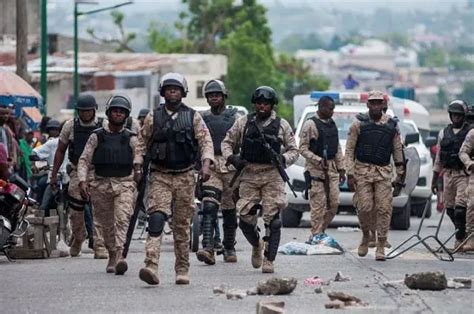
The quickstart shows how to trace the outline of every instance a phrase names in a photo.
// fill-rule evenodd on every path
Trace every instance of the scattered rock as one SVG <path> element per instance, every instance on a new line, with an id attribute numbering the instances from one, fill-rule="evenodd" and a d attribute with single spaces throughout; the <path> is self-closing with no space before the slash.
<path id="1" fill-rule="evenodd" d="M 338 282 L 342 282 L 349 281 L 352 279 L 349 277 L 347 277 L 342 274 L 342 272 L 338 271 L 335 277 L 334 281 Z"/>
<path id="2" fill-rule="evenodd" d="M 326 286 L 330 284 L 330 280 L 326 281 L 323 279 L 317 276 L 313 276 L 315 277 L 311 277 L 304 280 L 304 284 L 310 286 Z"/>
<path id="3" fill-rule="evenodd" d="M 358 303 L 362 302 L 361 301 L 360 299 L 356 297 L 342 292 L 330 291 L 327 294 L 331 301 L 338 300 L 339 300 L 345 303 L 348 302 L 354 301 Z"/>
<path id="4" fill-rule="evenodd" d="M 471 289 L 472 285 L 472 280 L 469 278 L 452 278 L 447 281 L 447 288 L 454 289 Z"/>
<path id="5" fill-rule="evenodd" d="M 365 284 L 364 286 L 365 288 L 369 288 L 371 286 L 369 284 Z"/>
<path id="6" fill-rule="evenodd" d="M 258 293 L 258 289 L 255 287 L 247 290 L 247 295 L 257 295 Z"/>
<path id="7" fill-rule="evenodd" d="M 344 309 L 345 307 L 344 303 L 340 301 L 331 301 L 333 302 L 326 303 L 325 306 L 326 309 Z"/>
<path id="8" fill-rule="evenodd" d="M 221 285 L 217 287 L 214 287 L 213 289 L 213 293 L 216 294 L 225 294 L 227 289 L 226 290 L 226 286 L 222 285 Z"/>
<path id="9" fill-rule="evenodd" d="M 277 314 L 284 313 L 284 310 L 285 302 L 277 302 L 261 301 L 257 303 L 257 307 L 256 312 L 258 314 Z"/>
<path id="10" fill-rule="evenodd" d="M 321 294 L 323 291 L 321 286 L 317 287 L 316 287 L 314 291 L 316 294 Z"/>
<path id="11" fill-rule="evenodd" d="M 290 294 L 295 288 L 297 284 L 297 279 L 292 277 L 288 278 L 280 278 L 274 277 L 267 280 L 261 281 L 258 283 L 257 288 L 258 294 L 269 295 L 279 295 Z"/>
<path id="12" fill-rule="evenodd" d="M 436 291 L 443 290 L 447 288 L 447 280 L 444 273 L 440 272 L 422 272 L 420 273 L 415 273 L 410 275 L 406 274 L 404 282 L 407 287 L 411 289 L 428 290 L 432 290 Z"/>
<path id="13" fill-rule="evenodd" d="M 391 281 L 385 282 L 384 281 L 383 286 L 389 288 L 387 287 L 392 288 L 398 288 L 402 283 L 403 285 L 403 280 L 400 280 L 396 281 Z"/>
<path id="14" fill-rule="evenodd" d="M 228 290 L 226 294 L 227 299 L 230 300 L 237 300 L 245 298 L 247 295 L 246 291 L 240 290 Z"/>

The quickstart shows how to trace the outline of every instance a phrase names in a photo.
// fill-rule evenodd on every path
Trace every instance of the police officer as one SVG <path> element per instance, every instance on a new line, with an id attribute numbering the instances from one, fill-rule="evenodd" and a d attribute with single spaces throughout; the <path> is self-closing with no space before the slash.
<path id="1" fill-rule="evenodd" d="M 187 96 L 188 88 L 185 78 L 180 73 L 167 73 L 162 77 L 159 88 L 161 96 L 165 98 L 165 103 L 146 116 L 143 127 L 140 131 L 138 149 L 140 157 L 148 153 L 151 159 L 149 182 L 147 195 L 148 231 L 145 248 L 146 250 L 145 267 L 140 270 L 139 275 L 140 279 L 151 285 L 159 284 L 158 269 L 161 242 L 164 225 L 168 217 L 172 214 L 175 259 L 176 284 L 189 284 L 189 230 L 191 219 L 195 211 L 194 197 L 195 179 L 193 170 L 197 157 L 200 151 L 202 166 L 200 172 L 203 183 L 209 179 L 209 168 L 214 159 L 212 140 L 207 126 L 199 113 L 182 103 L 182 98 Z"/>
<path id="2" fill-rule="evenodd" d="M 358 115 L 350 128 L 346 145 L 345 163 L 348 176 L 348 185 L 351 191 L 356 191 L 357 195 L 358 216 L 363 235 L 361 243 L 358 249 L 358 255 L 363 256 L 367 255 L 370 236 L 371 223 L 376 222 L 377 226 L 376 261 L 385 261 L 384 245 L 385 246 L 392 213 L 392 167 L 390 163 L 392 154 L 395 163 L 396 171 L 396 183 L 401 183 L 405 168 L 400 135 L 396 120 L 383 113 L 384 103 L 384 94 L 379 91 L 370 91 L 368 98 L 367 106 L 369 110 L 368 114 Z"/>
<path id="3" fill-rule="evenodd" d="M 64 125 L 59 136 L 59 144 L 54 159 L 54 163 L 50 182 L 53 192 L 56 188 L 57 184 L 57 174 L 68 149 L 68 156 L 71 167 L 70 178 L 68 190 L 68 203 L 71 209 L 70 218 L 72 233 L 72 240 L 69 254 L 73 257 L 80 255 L 82 245 L 86 236 L 85 230 L 84 213 L 85 207 L 90 205 L 82 199 L 80 192 L 77 174 L 77 164 L 91 133 L 96 129 L 102 126 L 103 120 L 96 117 L 97 104 L 95 98 L 90 95 L 80 95 L 77 100 L 76 109 L 78 113 L 78 117 L 67 121 Z M 102 259 L 107 258 L 107 251 L 105 250 L 102 233 L 101 229 L 96 226 L 94 228 L 94 258 L 98 258 Z"/>
<path id="4" fill-rule="evenodd" d="M 240 172 L 239 199 L 237 203 L 237 210 L 239 214 L 239 226 L 247 240 L 252 246 L 252 267 L 257 268 L 262 267 L 262 273 L 274 273 L 273 263 L 276 257 L 281 233 L 281 221 L 279 215 L 280 211 L 286 207 L 286 199 L 283 180 L 273 162 L 269 147 L 277 154 L 279 162 L 284 168 L 294 163 L 298 157 L 298 151 L 291 127 L 287 121 L 279 117 L 273 109 L 278 103 L 278 98 L 274 89 L 267 86 L 261 86 L 256 89 L 252 96 L 251 101 L 255 106 L 256 112 L 248 115 L 237 120 L 229 130 L 221 146 L 223 157 Z M 263 242 L 260 238 L 257 226 L 258 210 L 261 205 L 263 212 L 263 217 L 265 228 L 265 240 L 264 259 L 262 258 Z M 233 153 L 240 150 L 240 154 Z"/>
<path id="5" fill-rule="evenodd" d="M 458 156 L 461 146 L 470 130 L 470 126 L 466 121 L 467 106 L 465 102 L 461 100 L 454 100 L 448 106 L 448 112 L 452 123 L 440 131 L 438 139 L 439 150 L 436 155 L 433 170 L 433 175 L 431 187 L 433 194 L 437 194 L 437 182 L 440 172 L 443 171 L 443 180 L 444 192 L 443 196 L 446 212 L 452 221 L 456 229 L 456 236 L 455 249 L 463 242 L 466 235 L 466 220 L 467 198 L 466 191 L 469 179 L 469 175 L 465 172 L 463 163 Z"/>
<path id="6" fill-rule="evenodd" d="M 115 95 L 110 98 L 107 104 L 106 114 L 109 122 L 93 132 L 90 136 L 79 160 L 77 173 L 82 198 L 86 201 L 90 200 L 93 206 L 95 225 L 102 229 L 105 242 L 109 257 L 106 272 L 122 275 L 127 271 L 128 266 L 122 255 L 123 246 L 136 198 L 136 185 L 134 177 L 138 182 L 141 178 L 141 171 L 134 172 L 134 160 L 137 155 L 136 149 L 137 141 L 137 136 L 124 126 L 131 110 L 131 103 L 127 96 Z M 93 169 L 93 177 L 89 176 L 89 170 Z"/>
<path id="7" fill-rule="evenodd" d="M 137 118 L 138 119 L 140 128 L 143 127 L 144 122 L 145 118 L 148 114 L 151 111 L 147 108 L 144 108 L 140 110 L 138 115 Z"/>
<path id="8" fill-rule="evenodd" d="M 474 129 L 471 129 L 468 133 L 465 140 L 461 146 L 459 156 L 469 174 L 470 174 L 468 187 L 466 191 L 467 197 L 468 198 L 467 203 L 468 206 L 466 214 L 466 238 L 468 238 L 462 249 L 465 252 L 470 252 L 474 251 L 474 161 L 472 157 L 474 156 Z"/>
<path id="9" fill-rule="evenodd" d="M 332 117 L 334 112 L 335 104 L 334 100 L 328 96 L 323 96 L 318 102 L 318 108 L 315 116 L 306 121 L 303 126 L 300 141 L 300 154 L 305 158 L 307 175 L 306 176 L 311 186 L 309 193 L 311 221 L 311 237 L 319 233 L 323 233 L 333 219 L 337 212 L 339 201 L 339 184 L 345 182 L 345 176 L 343 155 L 340 147 L 337 127 Z"/>
<path id="10" fill-rule="evenodd" d="M 237 219 L 235 205 L 233 198 L 233 189 L 229 186 L 231 180 L 235 173 L 235 168 L 229 169 L 226 165 L 226 160 L 222 157 L 221 144 L 225 137 L 226 133 L 238 118 L 237 109 L 233 108 L 226 108 L 225 102 L 228 95 L 227 90 L 223 82 L 219 80 L 211 80 L 204 85 L 203 92 L 211 108 L 203 113 L 203 118 L 206 123 L 212 137 L 214 149 L 215 163 L 211 171 L 210 179 L 202 186 L 203 200 L 203 219 L 202 230 L 203 238 L 202 240 L 203 248 L 197 252 L 197 258 L 207 264 L 211 265 L 215 264 L 214 249 L 214 240 L 213 238 L 214 226 L 217 222 L 217 215 L 219 207 L 221 208 L 223 217 L 223 227 L 224 235 L 223 239 L 224 251 L 223 253 L 225 262 L 237 262 L 237 257 L 234 249 L 237 224 Z"/>

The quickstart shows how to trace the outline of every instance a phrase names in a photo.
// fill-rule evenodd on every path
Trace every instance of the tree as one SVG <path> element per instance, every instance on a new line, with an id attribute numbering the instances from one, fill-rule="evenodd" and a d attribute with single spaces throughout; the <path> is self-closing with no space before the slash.
<path id="1" fill-rule="evenodd" d="M 155 22 L 151 22 L 148 28 L 147 37 L 148 44 L 151 49 L 156 52 L 161 53 L 172 53 L 187 52 L 191 49 L 192 45 L 186 38 L 178 38 L 168 27 L 164 25 L 160 25 Z"/>
<path id="2" fill-rule="evenodd" d="M 459 98 L 465 101 L 469 104 L 470 104 L 474 103 L 474 81 L 468 81 L 464 83 L 463 87 L 463 91 L 459 96 Z"/>
<path id="3" fill-rule="evenodd" d="M 269 85 L 277 89 L 278 82 L 275 75 L 275 67 L 272 49 L 265 43 L 263 43 L 253 36 L 253 27 L 250 22 L 246 22 L 230 35 L 221 45 L 226 51 L 228 58 L 228 73 L 226 83 L 230 91 L 229 100 L 231 104 L 247 106 L 245 107 L 252 109 L 250 103 L 250 96 L 259 85 Z"/>
<path id="4" fill-rule="evenodd" d="M 92 28 L 87 28 L 87 33 L 93 38 L 103 43 L 117 45 L 116 52 L 134 52 L 134 50 L 129 46 L 130 42 L 136 38 L 136 34 L 132 32 L 125 32 L 123 24 L 123 21 L 125 17 L 123 13 L 117 10 L 112 10 L 111 15 L 113 20 L 113 24 L 119 29 L 120 38 L 108 39 L 99 37 L 95 34 L 95 30 Z"/>
<path id="5" fill-rule="evenodd" d="M 446 65 L 446 54 L 444 50 L 440 48 L 431 48 L 427 50 L 419 53 L 419 60 L 420 66 L 425 67 L 442 67 Z"/>
<path id="6" fill-rule="evenodd" d="M 409 47 L 410 45 L 408 36 L 405 34 L 394 32 L 392 33 L 387 33 L 380 36 L 380 40 L 381 39 L 389 43 L 391 46 L 396 48 L 401 47 Z"/>
<path id="7" fill-rule="evenodd" d="M 290 53 L 296 52 L 299 49 L 320 49 L 325 48 L 324 44 L 317 34 L 312 33 L 307 35 L 299 34 L 293 34 L 289 35 L 280 41 L 278 45 L 278 50 Z"/>
<path id="8" fill-rule="evenodd" d="M 447 92 L 446 91 L 444 88 L 440 87 L 437 94 L 437 103 L 436 108 L 441 109 L 443 109 L 448 102 L 449 101 Z"/>

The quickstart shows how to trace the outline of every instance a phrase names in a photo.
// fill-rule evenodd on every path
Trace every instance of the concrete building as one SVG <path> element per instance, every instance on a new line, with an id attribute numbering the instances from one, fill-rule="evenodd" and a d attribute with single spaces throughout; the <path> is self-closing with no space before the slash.
<path id="1" fill-rule="evenodd" d="M 227 57 L 223 55 L 189 54 L 124 53 L 79 53 L 80 91 L 95 95 L 99 104 L 99 111 L 104 113 L 106 100 L 113 94 L 123 93 L 129 96 L 133 103 L 132 115 L 136 116 L 141 108 L 152 108 L 161 102 L 158 90 L 160 77 L 167 72 L 178 72 L 184 75 L 188 81 L 189 92 L 184 102 L 191 106 L 202 106 L 207 104 L 202 92 L 202 87 L 207 80 L 218 78 L 222 79 L 227 73 Z M 46 107 L 48 115 L 59 116 L 62 109 L 72 109 L 71 99 L 73 92 L 73 72 L 74 66 L 73 53 L 58 53 L 48 58 L 48 100 Z M 39 84 L 40 59 L 29 60 L 28 69 L 32 76 L 33 84 Z M 3 63 L 0 55 L 0 68 L 15 70 L 14 59 Z"/>

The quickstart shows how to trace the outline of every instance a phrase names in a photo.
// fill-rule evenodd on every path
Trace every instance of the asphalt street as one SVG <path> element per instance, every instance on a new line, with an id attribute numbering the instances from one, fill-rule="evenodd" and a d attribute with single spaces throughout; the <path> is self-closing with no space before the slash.
<path id="1" fill-rule="evenodd" d="M 251 249 L 239 231 L 237 242 L 238 264 L 225 264 L 220 255 L 215 266 L 207 266 L 197 261 L 195 255 L 191 253 L 191 285 L 178 287 L 174 282 L 174 258 L 171 234 L 164 237 L 159 274 L 161 283 L 157 286 L 149 286 L 138 279 L 138 271 L 143 266 L 144 252 L 144 240 L 133 240 L 128 260 L 129 270 L 123 277 L 105 273 L 106 260 L 94 260 L 92 252 L 88 249 L 78 258 L 60 258 L 41 260 L 19 260 L 13 263 L 8 262 L 5 257 L 0 256 L 0 276 L 1 284 L 0 295 L 1 313 L 151 312 L 170 313 L 255 313 L 257 302 L 264 300 L 284 301 L 286 313 L 317 313 L 327 311 L 323 305 L 329 301 L 327 290 L 340 291 L 351 294 L 366 302 L 367 306 L 345 308 L 351 311 L 394 313 L 404 312 L 437 313 L 472 313 L 474 305 L 473 289 L 449 289 L 442 291 L 427 291 L 411 290 L 402 284 L 395 284 L 387 287 L 384 283 L 404 279 L 405 274 L 426 271 L 443 271 L 447 277 L 474 277 L 474 255 L 456 254 L 454 263 L 439 261 L 421 245 L 395 259 L 384 262 L 375 262 L 373 248 L 365 258 L 358 258 L 356 250 L 362 234 L 358 231 L 352 231 L 351 227 L 357 227 L 356 216 L 337 216 L 334 225 L 327 231 L 347 250 L 343 255 L 309 256 L 287 256 L 279 254 L 275 263 L 275 275 L 264 274 L 252 268 L 250 262 Z M 226 295 L 214 295 L 213 288 L 223 284 L 232 289 L 246 289 L 255 287 L 258 281 L 272 276 L 295 277 L 299 283 L 292 294 L 283 296 L 248 296 L 240 300 L 227 300 Z M 303 284 L 306 278 L 317 276 L 327 280 L 333 279 L 338 270 L 352 279 L 346 282 L 331 282 L 329 286 L 323 286 L 323 293 L 315 294 L 314 287 Z M 309 223 L 306 218 L 299 228 L 283 229 L 281 244 L 291 241 L 305 241 L 309 234 Z M 390 231 L 389 242 L 396 246 L 415 232 L 419 222 L 419 218 L 412 218 L 412 226 L 409 231 Z M 422 231 L 423 235 L 433 234 L 440 214 L 435 213 L 432 218 L 426 220 Z M 439 238 L 446 239 L 454 229 L 447 221 L 442 228 Z M 142 233 L 139 228 L 135 234 L 135 239 Z"/>

